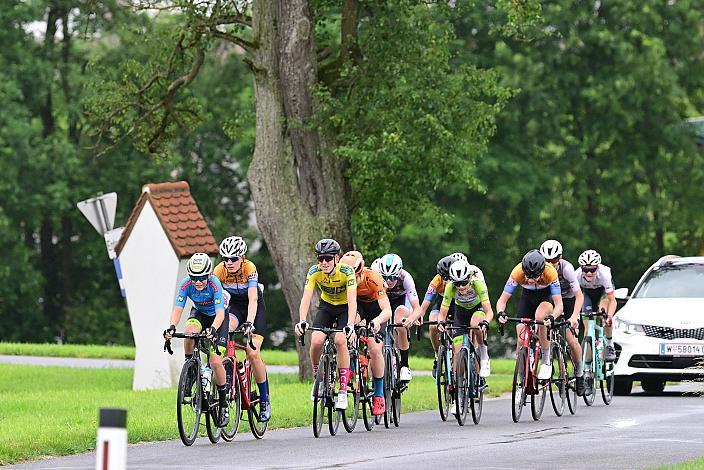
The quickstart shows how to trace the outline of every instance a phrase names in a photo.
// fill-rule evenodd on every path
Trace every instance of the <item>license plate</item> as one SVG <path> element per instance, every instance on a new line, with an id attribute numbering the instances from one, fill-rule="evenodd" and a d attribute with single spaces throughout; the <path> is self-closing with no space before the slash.
<path id="1" fill-rule="evenodd" d="M 704 345 L 700 344 L 690 344 L 682 343 L 676 344 L 660 343 L 660 355 L 667 356 L 704 356 Z"/>

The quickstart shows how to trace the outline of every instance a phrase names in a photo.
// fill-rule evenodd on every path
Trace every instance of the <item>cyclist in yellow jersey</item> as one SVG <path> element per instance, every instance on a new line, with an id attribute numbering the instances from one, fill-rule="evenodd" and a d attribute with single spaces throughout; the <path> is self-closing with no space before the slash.
<path id="1" fill-rule="evenodd" d="M 547 265 L 544 257 L 537 249 L 527 252 L 520 263 L 513 269 L 497 302 L 498 321 L 503 324 L 507 322 L 505 312 L 506 304 L 519 284 L 522 288 L 517 315 L 522 318 L 529 318 L 539 320 L 544 320 L 549 316 L 559 317 L 563 312 L 563 306 L 558 274 L 555 268 L 551 265 Z M 547 380 L 551 377 L 552 361 L 550 354 L 550 344 L 545 326 L 540 325 L 538 329 L 538 333 L 543 353 L 541 366 L 538 375 L 538 379 Z M 517 324 L 517 348 L 520 347 L 520 335 L 525 325 Z"/>
<path id="2" fill-rule="evenodd" d="M 322 239 L 315 246 L 318 262 L 309 269 L 299 309 L 300 321 L 295 326 L 295 331 L 299 336 L 303 334 L 308 325 L 306 320 L 311 301 L 316 285 L 321 289 L 321 299 L 313 326 L 317 328 L 343 328 L 346 334 L 338 333 L 335 338 L 340 379 L 340 386 L 335 407 L 341 410 L 347 409 L 347 386 L 352 373 L 349 367 L 349 352 L 347 346 L 347 338 L 354 334 L 354 324 L 357 308 L 357 289 L 354 270 L 349 266 L 339 262 L 340 244 L 333 239 Z M 311 336 L 310 355 L 314 374 L 316 373 L 326 334 L 316 330 Z"/>

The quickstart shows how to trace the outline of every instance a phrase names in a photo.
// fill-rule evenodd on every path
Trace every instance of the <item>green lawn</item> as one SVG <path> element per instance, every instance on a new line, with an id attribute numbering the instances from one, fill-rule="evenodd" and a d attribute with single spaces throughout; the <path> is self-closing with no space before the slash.
<path id="1" fill-rule="evenodd" d="M 657 470 L 700 470 L 704 469 L 704 457 L 692 460 L 683 463 L 658 467 L 657 466 Z"/>
<path id="2" fill-rule="evenodd" d="M 175 416 L 175 389 L 144 391 L 131 391 L 132 371 L 128 369 L 84 369 L 25 366 L 0 364 L 0 374 L 3 378 L 0 387 L 0 465 L 51 455 L 73 454 L 93 449 L 95 444 L 98 409 L 102 407 L 119 407 L 128 409 L 128 433 L 130 442 L 154 441 L 178 438 Z M 310 383 L 300 383 L 294 374 L 270 375 L 273 411 L 270 427 L 275 428 L 310 425 L 311 420 Z M 436 408 L 435 384 L 431 376 L 416 376 L 404 398 L 404 412 Z M 489 391 L 491 395 L 498 395 L 510 389 L 511 377 L 499 374 L 497 369 L 489 379 Z M 244 424 L 243 432 L 248 430 Z"/>

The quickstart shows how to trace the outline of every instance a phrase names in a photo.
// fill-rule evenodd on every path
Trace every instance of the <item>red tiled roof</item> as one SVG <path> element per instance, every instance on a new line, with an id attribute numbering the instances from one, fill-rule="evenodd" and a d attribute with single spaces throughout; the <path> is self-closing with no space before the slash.
<path id="1" fill-rule="evenodd" d="M 175 252 L 179 258 L 186 258 L 197 252 L 204 252 L 210 254 L 217 254 L 218 247 L 214 238 L 197 206 L 196 202 L 191 195 L 188 183 L 181 181 L 156 184 L 148 184 L 143 187 L 143 191 L 134 208 L 128 220 L 122 235 L 115 248 L 116 252 L 119 256 L 147 200 L 149 201 Z"/>

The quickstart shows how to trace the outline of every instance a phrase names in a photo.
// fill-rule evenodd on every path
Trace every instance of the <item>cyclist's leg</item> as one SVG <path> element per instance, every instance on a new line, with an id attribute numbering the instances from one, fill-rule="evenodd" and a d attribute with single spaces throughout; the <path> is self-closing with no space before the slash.
<path id="1" fill-rule="evenodd" d="M 536 312 L 537 308 L 540 303 L 536 294 L 535 291 L 524 289 L 522 289 L 519 299 L 518 308 L 518 318 L 536 319 Z M 518 324 L 516 327 L 517 335 L 517 341 L 516 354 L 522 346 L 521 335 L 523 332 L 525 325 Z"/>
<path id="2" fill-rule="evenodd" d="M 552 365 L 550 342 L 547 333 L 547 327 L 541 324 L 538 328 L 538 332 L 542 353 L 542 358 L 540 370 L 538 376 L 539 379 L 545 380 L 550 378 Z M 547 316 L 552 315 L 553 310 L 553 306 L 548 288 L 537 290 L 535 294 L 540 296 L 540 302 L 536 309 L 535 314 L 536 320 L 544 320 Z"/>
<path id="3" fill-rule="evenodd" d="M 606 319 L 601 319 L 602 323 L 605 347 L 605 356 L 604 356 L 607 361 L 614 361 L 616 357 L 612 335 L 613 331 L 613 326 L 609 324 Z M 600 298 L 599 305 L 600 310 L 602 309 L 606 312 L 608 308 L 609 300 L 605 292 L 604 292 Z"/>
<path id="4" fill-rule="evenodd" d="M 406 328 L 401 327 L 396 328 L 397 333 L 396 338 L 396 344 L 399 350 L 401 357 L 401 367 L 408 367 L 408 352 L 410 345 Z M 410 316 L 411 309 L 404 303 L 392 305 L 394 312 L 394 323 L 400 323 L 402 318 Z"/>
<path id="5" fill-rule="evenodd" d="M 229 334 L 229 315 L 226 314 L 222 323 L 218 329 L 216 343 L 219 349 L 218 355 L 212 347 L 208 352 L 208 360 L 213 372 L 214 381 L 217 386 L 220 410 L 220 413 L 218 426 L 223 427 L 229 423 L 229 410 L 227 404 L 227 395 L 226 372 L 222 360 L 223 357 L 226 353 Z M 214 316 L 202 321 L 205 328 L 211 326 L 215 317 Z"/>
<path id="6" fill-rule="evenodd" d="M 331 328 L 335 325 L 336 315 L 335 306 L 326 302 L 321 299 L 319 304 L 319 308 L 313 323 L 313 327 L 318 328 Z M 326 335 L 322 332 L 318 331 L 314 331 L 311 335 L 310 355 L 314 376 L 317 372 L 323 345 Z"/>
<path id="7" fill-rule="evenodd" d="M 189 316 L 186 322 L 185 329 L 185 333 L 188 334 L 198 333 L 202 331 L 203 327 L 198 315 L 203 316 L 194 307 L 190 311 Z M 194 340 L 190 339 L 184 339 L 184 348 L 185 356 L 186 360 L 190 359 L 193 355 L 194 347 Z"/>
<path id="8" fill-rule="evenodd" d="M 480 361 L 480 377 L 488 377 L 490 374 L 490 365 L 487 345 L 484 343 L 482 334 L 475 331 L 473 336 L 475 348 L 478 352 Z M 481 306 L 478 306 L 472 315 L 470 322 L 470 327 L 478 327 L 481 321 L 486 320 L 486 315 Z"/>
<path id="9" fill-rule="evenodd" d="M 454 317 L 452 321 L 452 326 L 459 329 L 452 329 L 453 347 L 453 370 L 456 370 L 456 362 L 459 351 L 462 346 L 463 337 L 465 332 L 463 329 L 470 326 L 473 311 L 462 307 L 457 307 Z"/>
<path id="10" fill-rule="evenodd" d="M 384 387 L 384 370 L 385 366 L 383 354 L 383 341 L 377 343 L 375 339 L 370 338 L 367 343 L 367 346 L 370 359 L 370 370 L 372 375 L 374 400 L 372 413 L 375 415 L 381 415 L 385 412 Z M 367 323 L 377 317 L 381 309 L 376 301 L 371 303 L 358 303 L 363 318 Z M 379 333 L 384 337 L 386 330 L 386 323 L 380 327 Z"/>

